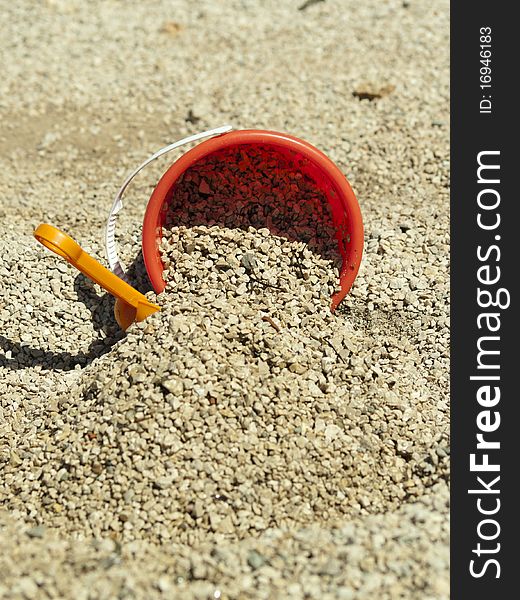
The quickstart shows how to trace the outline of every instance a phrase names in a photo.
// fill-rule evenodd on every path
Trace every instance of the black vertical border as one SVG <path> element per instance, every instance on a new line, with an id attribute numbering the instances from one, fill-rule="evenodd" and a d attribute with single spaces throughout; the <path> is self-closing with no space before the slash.
<path id="1" fill-rule="evenodd" d="M 451 422 L 452 444 L 451 563 L 451 597 L 455 600 L 472 600 L 516 597 L 520 566 L 516 566 L 518 525 L 518 504 L 517 461 L 520 457 L 520 424 L 518 418 L 519 395 L 514 376 L 520 369 L 517 335 L 520 330 L 517 312 L 518 303 L 513 289 L 515 276 L 519 273 L 520 222 L 516 218 L 520 194 L 514 180 L 520 173 L 520 143 L 512 144 L 520 129 L 518 114 L 518 67 L 520 30 L 515 26 L 514 3 L 474 1 L 470 2 L 454 1 L 451 5 L 451 328 Z M 495 516 L 502 529 L 496 541 L 487 543 L 490 548 L 498 541 L 501 551 L 488 557 L 499 559 L 501 573 L 497 580 L 495 568 L 489 568 L 481 579 L 470 576 L 469 564 L 479 541 L 486 548 L 486 542 L 478 539 L 477 528 L 479 521 L 486 517 L 479 513 L 476 506 L 477 496 L 468 494 L 468 489 L 475 488 L 477 474 L 469 471 L 469 455 L 475 451 L 477 429 L 476 418 L 480 408 L 476 400 L 477 383 L 469 381 L 470 376 L 476 374 L 477 340 L 479 333 L 477 326 L 477 270 L 479 266 L 476 251 L 478 244 L 489 246 L 496 233 L 500 235 L 500 263 L 501 275 L 500 287 L 508 288 L 511 293 L 511 306 L 501 312 L 500 349 L 501 400 L 498 406 L 502 423 L 495 438 L 501 441 L 501 449 L 489 455 L 500 462 L 500 510 Z M 482 187 L 477 184 L 477 154 L 485 150 L 500 150 L 500 208 L 501 222 L 499 230 L 489 233 L 478 229 L 476 195 Z M 492 114 L 479 114 L 479 103 L 484 91 L 480 89 L 480 27 L 492 27 Z M 484 564 L 482 554 L 478 568 Z"/>

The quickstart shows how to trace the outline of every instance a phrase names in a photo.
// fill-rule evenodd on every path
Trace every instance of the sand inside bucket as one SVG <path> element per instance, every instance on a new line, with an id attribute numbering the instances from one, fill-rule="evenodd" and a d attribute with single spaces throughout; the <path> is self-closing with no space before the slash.
<path id="1" fill-rule="evenodd" d="M 336 191 L 328 176 L 309 160 L 297 152 L 272 145 L 252 144 L 243 144 L 224 148 L 201 159 L 180 176 L 168 196 L 163 210 L 167 214 L 162 218 L 166 227 L 185 223 L 191 226 L 197 224 L 218 225 L 236 228 L 268 228 L 271 233 L 295 240 L 306 242 L 312 251 L 330 256 L 337 255 L 334 223 L 332 217 L 330 198 L 336 197 Z M 203 207 L 211 204 L 208 211 Z"/>

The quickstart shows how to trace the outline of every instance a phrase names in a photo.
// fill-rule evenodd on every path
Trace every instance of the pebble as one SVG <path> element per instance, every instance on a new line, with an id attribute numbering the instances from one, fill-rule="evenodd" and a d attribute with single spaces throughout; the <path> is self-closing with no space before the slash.
<path id="1" fill-rule="evenodd" d="M 41 538 L 44 536 L 46 529 L 44 526 L 37 526 L 31 528 L 26 532 L 27 536 L 31 537 L 32 538 Z"/>
<path id="2" fill-rule="evenodd" d="M 255 550 L 253 550 L 248 553 L 247 561 L 250 567 L 254 570 L 258 569 L 263 566 L 266 562 L 266 558 Z"/>

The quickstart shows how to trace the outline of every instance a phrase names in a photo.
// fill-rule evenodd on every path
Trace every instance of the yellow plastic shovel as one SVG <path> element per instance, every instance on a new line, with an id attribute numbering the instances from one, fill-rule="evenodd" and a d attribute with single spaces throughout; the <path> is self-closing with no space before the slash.
<path id="1" fill-rule="evenodd" d="M 142 294 L 102 265 L 79 246 L 72 238 L 50 224 L 40 224 L 34 232 L 34 237 L 47 248 L 65 259 L 85 275 L 102 287 L 116 298 L 114 309 L 115 318 L 122 329 L 126 330 L 131 323 L 141 321 L 161 308 L 152 303 Z"/>

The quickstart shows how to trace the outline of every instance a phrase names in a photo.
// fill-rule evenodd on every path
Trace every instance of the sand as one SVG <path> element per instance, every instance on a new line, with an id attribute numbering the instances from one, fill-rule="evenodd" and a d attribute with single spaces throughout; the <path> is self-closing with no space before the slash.
<path id="1" fill-rule="evenodd" d="M 302 8 L 303 2 L 168 3 L 46 1 L 0 4 L 10 34 L 0 41 L 3 75 L 0 81 L 0 211 L 4 225 L 0 251 L 0 598 L 373 598 L 448 598 L 449 479 L 449 154 L 448 3 L 320 1 Z M 365 222 L 365 257 L 351 293 L 333 317 L 326 302 L 333 283 L 332 262 L 293 240 L 289 242 L 265 231 L 198 227 L 174 232 L 171 291 L 157 299 L 163 310 L 122 335 L 113 319 L 111 298 L 37 243 L 31 233 L 40 222 L 49 222 L 69 233 L 104 263 L 103 228 L 114 195 L 126 174 L 151 153 L 179 137 L 228 122 L 237 127 L 283 130 L 312 142 L 340 166 L 357 194 Z M 136 287 L 147 292 L 147 279 L 139 255 L 141 223 L 148 196 L 175 155 L 152 165 L 131 184 L 118 225 L 117 240 Z M 278 287 L 290 287 L 294 302 Z"/>

